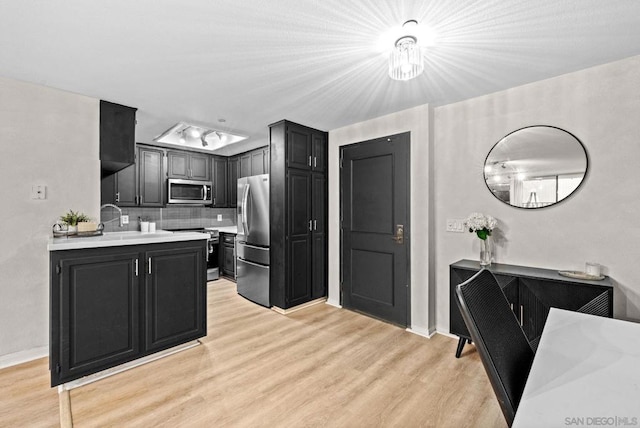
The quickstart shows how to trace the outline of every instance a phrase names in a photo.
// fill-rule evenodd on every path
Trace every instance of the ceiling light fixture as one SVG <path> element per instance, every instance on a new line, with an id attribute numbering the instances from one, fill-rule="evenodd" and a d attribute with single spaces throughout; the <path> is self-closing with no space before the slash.
<path id="1" fill-rule="evenodd" d="M 242 141 L 249 137 L 242 135 L 220 130 L 213 129 L 205 126 L 192 124 L 183 122 L 179 122 L 158 136 L 154 138 L 154 141 L 161 144 L 178 145 L 198 149 L 205 149 L 211 151 L 217 150 L 224 146 Z"/>
<path id="2" fill-rule="evenodd" d="M 389 74 L 392 79 L 404 81 L 412 79 L 421 74 L 424 70 L 424 59 L 419 44 L 418 46 L 417 29 L 418 24 L 416 20 L 408 20 L 403 25 L 404 35 L 397 39 L 394 47 L 389 56 Z"/>

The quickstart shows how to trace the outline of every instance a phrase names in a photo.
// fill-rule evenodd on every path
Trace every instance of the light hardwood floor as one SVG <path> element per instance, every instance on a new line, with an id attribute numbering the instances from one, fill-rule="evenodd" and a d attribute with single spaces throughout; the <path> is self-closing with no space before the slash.
<path id="1" fill-rule="evenodd" d="M 466 427 L 502 427 L 506 426 L 493 392 L 473 346 L 467 346 L 460 360 L 454 357 L 457 341 L 441 335 L 428 339 L 409 333 L 402 329 L 349 311 L 321 304 L 284 316 L 251 303 L 237 295 L 233 282 L 219 280 L 208 284 L 208 334 L 200 346 L 73 390 L 69 393 L 74 427 L 254 427 L 258 426 L 307 427 Z M 3 391 L 0 400 L 0 427 L 51 427 L 59 424 L 57 389 L 49 387 L 47 358 L 0 370 L 0 381 Z"/>

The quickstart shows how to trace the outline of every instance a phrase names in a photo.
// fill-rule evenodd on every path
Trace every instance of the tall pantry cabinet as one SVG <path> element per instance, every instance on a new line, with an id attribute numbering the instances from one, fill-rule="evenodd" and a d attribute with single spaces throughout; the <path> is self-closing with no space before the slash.
<path id="1" fill-rule="evenodd" d="M 270 295 L 271 305 L 284 310 L 326 296 L 327 292 L 327 177 L 328 133 L 284 120 L 270 125 L 270 242 Z"/>

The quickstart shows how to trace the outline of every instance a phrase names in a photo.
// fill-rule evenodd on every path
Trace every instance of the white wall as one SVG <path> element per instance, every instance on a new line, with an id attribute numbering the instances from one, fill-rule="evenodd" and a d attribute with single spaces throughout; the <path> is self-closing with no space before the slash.
<path id="1" fill-rule="evenodd" d="M 42 356 L 48 355 L 48 319 L 49 309 L 48 258 L 47 243 L 51 233 L 51 225 L 68 209 L 80 210 L 97 219 L 100 199 L 99 130 L 99 100 L 36 85 L 0 78 L 0 268 L 0 367 Z M 43 184 L 47 186 L 46 200 L 31 200 L 30 195 L 32 184 Z"/>
<path id="2" fill-rule="evenodd" d="M 428 335 L 432 332 L 433 328 L 433 302 L 429 297 L 429 277 L 430 273 L 428 260 L 430 256 L 429 247 L 429 233 L 430 209 L 428 188 L 431 184 L 430 175 L 430 117 L 432 113 L 428 104 L 330 131 L 329 136 L 329 172 L 328 179 L 329 201 L 329 256 L 328 303 L 336 306 L 340 305 L 340 279 L 339 168 L 339 147 L 384 136 L 405 132 L 411 132 L 410 152 L 411 158 L 411 176 L 410 180 L 411 192 L 411 208 L 410 212 L 411 222 L 410 236 L 411 272 L 411 329 L 419 334 Z"/>
<path id="3" fill-rule="evenodd" d="M 464 218 L 471 212 L 478 211 L 493 215 L 499 220 L 499 229 L 496 262 L 556 269 L 583 270 L 585 261 L 595 261 L 605 266 L 605 271 L 617 284 L 614 293 L 614 313 L 616 317 L 640 320 L 640 278 L 638 269 L 640 256 L 640 167 L 640 56 L 577 72 L 434 109 L 434 152 L 435 191 L 432 202 L 435 208 L 435 258 L 434 263 L 437 306 L 437 330 L 449 331 L 449 264 L 463 258 L 478 259 L 479 245 L 474 235 L 444 232 L 446 218 Z M 513 208 L 499 201 L 490 194 L 483 180 L 483 162 L 491 147 L 505 135 L 521 127 L 540 124 L 557 126 L 571 132 L 582 141 L 589 155 L 589 168 L 586 180 L 574 195 L 558 205 L 538 210 L 528 210 Z"/>

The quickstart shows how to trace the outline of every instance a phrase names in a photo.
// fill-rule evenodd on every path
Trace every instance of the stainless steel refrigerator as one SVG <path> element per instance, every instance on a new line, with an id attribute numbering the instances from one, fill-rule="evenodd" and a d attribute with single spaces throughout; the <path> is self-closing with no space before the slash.
<path id="1" fill-rule="evenodd" d="M 263 306 L 270 307 L 269 274 L 269 253 L 270 235 L 269 212 L 269 174 L 263 174 L 238 179 L 238 186 L 237 221 L 238 231 L 236 244 L 237 250 L 237 268 L 236 277 L 238 293 L 244 297 Z"/>

